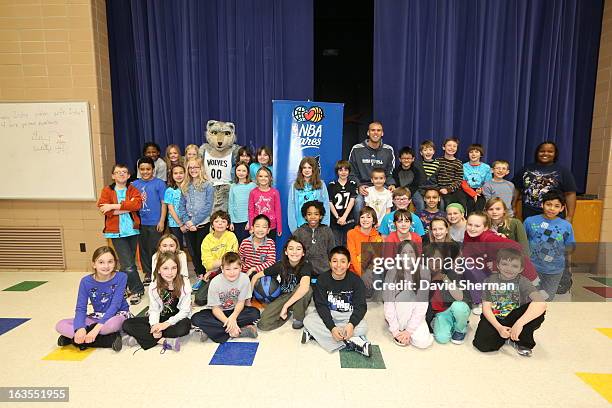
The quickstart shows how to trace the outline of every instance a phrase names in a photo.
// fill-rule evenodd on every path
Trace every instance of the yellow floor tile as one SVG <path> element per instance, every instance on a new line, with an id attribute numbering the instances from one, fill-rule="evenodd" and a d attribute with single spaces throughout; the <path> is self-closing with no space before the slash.
<path id="1" fill-rule="evenodd" d="M 43 360 L 60 361 L 81 361 L 88 357 L 95 349 L 94 348 L 90 348 L 82 351 L 78 349 L 71 345 L 67 345 L 69 346 L 59 347 L 55 350 L 43 358 Z"/>
<path id="2" fill-rule="evenodd" d="M 583 381 L 589 385 L 596 391 L 600 394 L 610 403 L 612 403 L 612 374 L 581 373 L 576 373 Z"/>
<path id="3" fill-rule="evenodd" d="M 598 328 L 595 330 L 597 330 L 606 336 L 612 339 L 612 328 Z"/>

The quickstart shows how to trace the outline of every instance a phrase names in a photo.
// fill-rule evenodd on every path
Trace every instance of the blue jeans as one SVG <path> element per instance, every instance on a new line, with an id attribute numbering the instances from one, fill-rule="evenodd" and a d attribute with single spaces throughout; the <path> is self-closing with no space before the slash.
<path id="1" fill-rule="evenodd" d="M 539 289 L 544 290 L 548 295 L 547 301 L 552 301 L 556 294 L 559 283 L 563 275 L 563 270 L 559 272 L 554 274 L 537 273 L 540 279 Z"/>
<path id="2" fill-rule="evenodd" d="M 359 225 L 359 214 L 361 210 L 365 205 L 365 197 L 362 195 L 358 193 L 355 202 L 353 209 L 353 216 L 356 222 L 356 225 Z"/>
<path id="3" fill-rule="evenodd" d="M 471 310 L 467 303 L 460 301 L 454 301 L 448 309 L 442 312 L 436 314 L 433 320 L 433 332 L 435 340 L 439 343 L 444 344 L 449 342 L 454 331 L 455 332 L 466 333 L 467 331 L 468 320 Z"/>
<path id="4" fill-rule="evenodd" d="M 424 201 L 423 197 L 419 191 L 417 190 L 412 197 L 412 202 L 417 212 L 423 210 L 425 207 Z"/>
<path id="5" fill-rule="evenodd" d="M 119 259 L 120 271 L 125 272 L 128 278 L 127 285 L 131 293 L 144 293 L 144 287 L 140 278 L 135 261 L 138 239 L 138 235 L 133 235 L 131 236 L 111 239 Z"/>

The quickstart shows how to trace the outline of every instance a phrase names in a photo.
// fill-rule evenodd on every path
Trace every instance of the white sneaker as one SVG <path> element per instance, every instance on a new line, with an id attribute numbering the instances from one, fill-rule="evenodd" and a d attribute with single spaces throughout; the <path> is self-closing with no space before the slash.
<path id="1" fill-rule="evenodd" d="M 365 336 L 352 336 L 347 342 L 348 348 L 361 354 L 367 357 L 370 357 L 370 348 L 371 344 Z"/>
<path id="2" fill-rule="evenodd" d="M 471 310 L 474 315 L 478 315 L 478 316 L 482 314 L 482 305 L 480 304 L 475 304 Z"/>

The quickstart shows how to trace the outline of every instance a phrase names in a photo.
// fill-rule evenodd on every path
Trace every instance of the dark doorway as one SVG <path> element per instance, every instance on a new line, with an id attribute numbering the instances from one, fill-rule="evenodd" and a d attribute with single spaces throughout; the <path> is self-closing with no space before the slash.
<path id="1" fill-rule="evenodd" d="M 373 80 L 373 35 L 374 7 L 373 0 L 356 1 L 332 1 L 314 0 L 314 37 L 315 53 L 314 60 L 315 100 L 325 102 L 344 102 L 343 158 L 347 158 L 351 147 L 360 141 L 365 140 L 368 123 L 372 120 Z"/>

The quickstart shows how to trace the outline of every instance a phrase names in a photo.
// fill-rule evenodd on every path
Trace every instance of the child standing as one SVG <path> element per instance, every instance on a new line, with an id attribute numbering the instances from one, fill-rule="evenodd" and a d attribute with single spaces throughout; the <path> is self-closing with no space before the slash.
<path id="1" fill-rule="evenodd" d="M 342 246 L 346 245 L 346 236 L 348 231 L 354 227 L 355 222 L 352 211 L 357 195 L 357 183 L 353 180 L 348 179 L 351 168 L 350 162 L 343 160 L 339 160 L 335 166 L 335 170 L 338 177 L 338 181 L 331 181 L 327 187 L 330 198 L 331 224 L 330 226 L 336 239 L 336 244 Z"/>
<path id="2" fill-rule="evenodd" d="M 377 219 L 382 220 L 385 215 L 389 213 L 391 208 L 393 205 L 393 200 L 392 193 L 385 188 L 386 177 L 384 169 L 380 168 L 374 168 L 371 173 L 371 181 L 373 186 L 367 188 L 367 194 L 365 197 L 365 205 L 371 207 L 376 211 Z M 380 227 L 377 223 L 376 228 Z"/>
<path id="3" fill-rule="evenodd" d="M 523 224 L 520 220 L 510 217 L 508 208 L 502 198 L 498 197 L 494 197 L 486 202 L 485 209 L 491 220 L 491 229 L 499 234 L 503 234 L 507 238 L 519 243 L 523 248 L 523 252 L 526 254 L 530 254 L 529 242 Z"/>
<path id="4" fill-rule="evenodd" d="M 256 187 L 255 183 L 252 183 L 249 174 L 248 164 L 244 162 L 239 162 L 235 168 L 234 183 L 231 184 L 229 195 L 228 210 L 232 223 L 229 230 L 232 230 L 240 243 L 249 236 L 249 226 L 248 222 L 249 218 L 249 196 L 252 190 Z"/>
<path id="5" fill-rule="evenodd" d="M 257 330 L 254 324 L 260 317 L 260 311 L 254 307 L 245 306 L 245 302 L 251 298 L 252 292 L 250 282 L 246 274 L 241 273 L 241 263 L 240 256 L 234 252 L 229 252 L 223 255 L 221 263 L 221 274 L 212 279 L 209 288 L 207 308 L 196 313 L 192 317 L 192 324 L 200 328 L 203 332 L 200 340 L 205 341 L 209 338 L 218 343 L 224 343 L 231 338 L 242 337 L 248 337 L 253 338 L 257 337 Z"/>
<path id="6" fill-rule="evenodd" d="M 199 159 L 200 160 L 202 159 L 199 153 L 199 146 L 198 146 L 194 144 L 190 144 L 185 147 L 185 154 L 184 161 L 186 166 L 188 161 Z M 203 169 L 203 173 L 205 174 L 206 173 Z"/>
<path id="7" fill-rule="evenodd" d="M 449 222 L 449 229 L 450 235 L 453 241 L 460 243 L 462 243 L 464 238 L 466 226 L 465 211 L 462 205 L 458 203 L 452 203 L 446 207 L 446 217 Z"/>
<path id="8" fill-rule="evenodd" d="M 392 192 L 399 187 L 403 187 L 409 190 L 412 197 L 418 192 L 419 186 L 425 183 L 425 174 L 423 169 L 418 166 L 414 165 L 415 155 L 411 147 L 403 147 L 399 153 L 400 161 L 391 175 L 396 184 L 389 187 Z M 418 201 L 414 201 L 416 211 L 422 210 L 424 204 L 422 199 Z"/>
<path id="9" fill-rule="evenodd" d="M 250 279 L 254 274 L 259 273 L 273 265 L 276 261 L 276 247 L 274 241 L 266 236 L 269 232 L 270 220 L 265 215 L 261 214 L 254 218 L 252 230 L 253 234 L 242 242 L 239 247 L 239 253 L 242 260 L 242 272 L 247 273 Z"/>
<path id="10" fill-rule="evenodd" d="M 179 206 L 183 224 L 181 229 L 187 236 L 188 243 L 191 249 L 192 261 L 194 265 L 195 272 L 197 279 L 192 289 L 197 290 L 201 285 L 201 277 L 204 275 L 205 271 L 201 261 L 201 245 L 207 233 L 208 235 L 210 224 L 210 216 L 212 209 L 214 194 L 213 186 L 204 177 L 201 160 L 197 159 L 191 159 L 186 162 L 187 170 L 187 176 L 181 185 L 181 190 L 182 194 Z"/>
<path id="11" fill-rule="evenodd" d="M 119 333 L 123 323 L 130 314 L 128 305 L 124 297 L 127 280 L 127 275 L 116 272 L 117 257 L 113 249 L 107 246 L 96 248 L 93 254 L 92 259 L 93 274 L 83 277 L 80 281 L 74 319 L 60 320 L 55 327 L 60 336 L 57 345 L 62 346 L 73 344 L 82 350 L 89 347 L 106 348 L 111 348 L 116 351 L 120 351 L 122 347 L 122 341 Z M 93 313 L 87 314 L 88 300 L 93 305 Z"/>
<path id="12" fill-rule="evenodd" d="M 253 161 L 253 154 L 250 148 L 246 146 L 242 146 L 244 147 L 239 148 L 237 154 L 238 158 L 238 162 L 243 162 L 247 164 L 247 166 L 251 166 L 250 165 Z M 256 177 L 250 177 L 253 181 Z"/>
<path id="13" fill-rule="evenodd" d="M 262 214 L 267 216 L 270 221 L 270 230 L 268 237 L 275 240 L 277 235 L 282 236 L 282 213 L 280 201 L 280 193 L 276 188 L 271 187 L 272 179 L 272 174 L 267 167 L 263 167 L 258 170 L 256 181 L 257 187 L 251 190 L 249 196 L 248 207 L 249 229 L 256 215 Z"/>
<path id="14" fill-rule="evenodd" d="M 287 321 L 290 311 L 293 315 L 292 329 L 303 329 L 303 322 L 312 294 L 310 286 L 313 270 L 311 264 L 305 260 L 305 246 L 293 235 L 285 244 L 281 261 L 264 270 L 257 273 L 251 278 L 251 286 L 255 287 L 258 280 L 264 276 L 269 276 L 275 279 L 280 278 L 281 295 L 266 306 L 258 323 L 258 328 L 263 331 L 276 329 Z"/>
<path id="15" fill-rule="evenodd" d="M 520 252 L 512 249 L 501 249 L 497 254 L 497 264 L 498 274 L 493 274 L 485 281 L 491 285 L 497 285 L 500 289 L 493 289 L 485 288 L 484 293 L 483 312 L 472 344 L 482 352 L 498 351 L 508 340 L 512 341 L 520 356 L 532 356 L 532 350 L 536 344 L 533 337 L 534 332 L 543 324 L 546 305 L 536 288 L 526 279 L 521 275 L 523 267 L 523 257 Z"/>
<path id="16" fill-rule="evenodd" d="M 330 251 L 329 262 L 331 270 L 319 276 L 317 284 L 314 288 L 314 296 L 316 311 L 307 315 L 304 320 L 304 327 L 301 340 L 303 344 L 312 339 L 316 340 L 326 351 L 331 352 L 345 348 L 370 357 L 370 343 L 365 336 L 367 332 L 367 325 L 364 319 L 367 309 L 364 282 L 357 276 L 348 272 L 350 261 L 350 252 L 344 247 L 335 247 Z"/>
<path id="17" fill-rule="evenodd" d="M 182 194 L 180 187 L 185 179 L 185 168 L 181 163 L 170 167 L 169 179 L 167 183 L 168 185 L 164 195 L 164 203 L 167 205 L 168 211 L 167 219 L 169 228 L 172 234 L 177 237 L 181 248 L 185 248 L 184 241 L 184 235 L 181 229 L 183 222 L 181 221 L 180 206 L 180 202 Z"/>
<path id="18" fill-rule="evenodd" d="M 295 231 L 294 236 L 305 245 L 306 254 L 306 258 L 312 266 L 314 271 L 313 278 L 324 272 L 329 270 L 329 262 L 326 261 L 330 250 L 335 247 L 335 239 L 330 227 L 326 225 L 321 224 L 321 220 L 325 218 L 325 209 L 323 203 L 319 201 L 307 201 L 302 207 L 302 216 L 307 222 Z"/>
<path id="19" fill-rule="evenodd" d="M 451 203 L 458 202 L 466 209 L 466 202 L 465 195 L 461 189 L 461 185 L 463 180 L 463 165 L 455 156 L 458 149 L 459 141 L 455 138 L 447 138 L 444 142 L 443 146 L 444 156 L 437 159 L 439 166 L 435 175 L 438 189 L 444 201 L 442 205 L 447 205 Z"/>
<path id="20" fill-rule="evenodd" d="M 270 173 L 273 173 L 272 149 L 266 146 L 263 146 L 257 149 L 256 156 L 256 162 L 249 165 L 251 179 L 255 179 L 257 174 L 258 170 L 263 166 L 267 167 L 270 171 Z"/>
<path id="21" fill-rule="evenodd" d="M 396 210 L 408 210 L 411 202 L 411 194 L 409 190 L 403 187 L 399 187 L 394 190 L 392 194 L 393 203 Z M 380 223 L 379 232 L 383 237 L 388 236 L 391 232 L 395 231 L 394 216 L 395 211 L 392 211 L 385 215 Z M 411 212 L 411 227 L 410 231 L 422 236 L 426 234 L 422 223 L 419 217 L 415 214 Z"/>
<path id="22" fill-rule="evenodd" d="M 374 226 L 377 222 L 377 217 L 376 212 L 371 208 L 366 206 L 361 209 L 359 216 L 359 224 L 353 229 L 348 232 L 347 237 L 348 250 L 353 261 L 350 265 L 350 270 L 358 276 L 361 277 L 364 272 L 362 265 L 369 266 L 373 257 L 373 251 L 369 251 L 362 253 L 363 243 L 378 243 L 384 241 Z"/>
<path id="23" fill-rule="evenodd" d="M 509 174 L 509 162 L 502 160 L 498 160 L 492 163 L 493 178 L 485 183 L 483 186 L 483 192 L 484 196 L 487 201 L 495 197 L 501 197 L 507 208 L 509 217 L 513 217 L 512 201 L 514 190 L 514 183 L 504 179 L 505 176 Z"/>
<path id="24" fill-rule="evenodd" d="M 235 235 L 227 229 L 231 221 L 228 214 L 225 211 L 219 210 L 212 214 L 210 218 L 212 226 L 212 231 L 204 239 L 201 246 L 201 260 L 206 272 L 200 279 L 202 284 L 197 290 L 194 301 L 197 305 L 202 306 L 206 304 L 209 284 L 212 279 L 221 272 L 222 260 L 223 255 L 229 252 L 238 252 L 238 242 Z"/>
<path id="25" fill-rule="evenodd" d="M 429 270 L 418 266 L 418 262 L 407 263 L 405 268 L 400 269 L 394 268 L 388 271 L 385 277 L 385 282 L 398 284 L 395 287 L 400 287 L 407 282 L 412 282 L 412 289 L 405 285 L 403 290 L 385 290 L 383 297 L 384 302 L 383 306 L 385 318 L 395 343 L 402 347 L 410 344 L 421 349 L 427 348 L 433 344 L 433 337 L 429 331 L 426 320 L 426 315 L 428 307 L 428 291 L 420 288 L 420 281 L 430 281 Z M 409 259 L 416 260 L 420 251 L 413 241 L 404 241 L 399 246 L 398 253 Z"/>
<path id="26" fill-rule="evenodd" d="M 480 144 L 471 144 L 468 148 L 468 152 L 469 162 L 463 163 L 463 175 L 464 181 L 462 185 L 463 190 L 468 197 L 466 200 L 467 204 L 467 213 L 477 210 L 484 210 L 485 200 L 483 193 L 483 187 L 485 183 L 491 180 L 491 168 L 488 164 L 480 162 L 484 154 L 484 147 Z"/>
<path id="27" fill-rule="evenodd" d="M 445 259 L 452 256 L 450 248 L 443 244 L 430 244 L 424 248 L 424 256 L 431 274 L 431 282 L 435 289 L 429 291 L 429 306 L 426 319 L 436 341 L 441 344 L 451 342 L 458 345 L 463 343 L 468 329 L 468 321 L 470 314 L 469 298 L 466 293 L 458 288 L 460 279 L 454 270 L 444 268 Z"/>
<path id="28" fill-rule="evenodd" d="M 575 240 L 571 223 L 558 216 L 564 211 L 566 202 L 563 194 L 555 189 L 546 193 L 542 197 L 543 214 L 531 216 L 524 221 L 525 229 L 531 250 L 531 259 L 535 266 L 540 280 L 540 287 L 548 296 L 547 300 L 553 300 L 565 268 L 565 255 L 575 246 Z"/>
<path id="29" fill-rule="evenodd" d="M 137 188 L 130 184 L 129 180 L 130 176 L 129 169 L 124 164 L 114 164 L 112 171 L 113 183 L 103 189 L 97 204 L 101 213 L 105 215 L 104 237 L 111 240 L 118 254 L 121 268 L 127 275 L 128 288 L 131 294 L 140 294 L 130 299 L 132 304 L 138 304 L 141 299 L 144 289 L 136 264 L 136 255 L 140 225 L 140 218 L 138 213 L 142 205 L 142 198 Z"/>
<path id="30" fill-rule="evenodd" d="M 142 150 L 143 157 L 148 157 L 154 162 L 153 166 L 154 172 L 153 176 L 161 180 L 166 181 L 167 177 L 167 169 L 166 162 L 160 157 L 161 151 L 159 145 L 153 142 L 146 142 L 143 146 L 143 152 Z M 139 159 L 137 163 L 137 178 L 142 178 L 142 175 L 140 171 L 140 164 L 141 160 Z"/>
<path id="31" fill-rule="evenodd" d="M 188 277 L 187 256 L 185 252 L 180 249 L 179 242 L 176 236 L 172 234 L 164 234 L 160 239 L 157 248 L 157 252 L 153 255 L 152 260 L 152 264 L 155 269 L 157 266 L 157 262 L 159 258 L 162 253 L 172 253 L 176 255 L 179 261 L 180 270 L 180 274 L 185 277 Z"/>
<path id="32" fill-rule="evenodd" d="M 437 217 L 445 217 L 445 213 L 441 211 L 439 206 L 441 199 L 439 191 L 434 188 L 430 187 L 425 190 L 424 200 L 425 202 L 425 208 L 421 211 L 417 212 L 417 215 L 421 221 L 424 227 L 425 233 L 429 232 L 431 220 Z"/>
<path id="33" fill-rule="evenodd" d="M 438 169 L 439 165 L 437 159 L 434 159 L 435 151 L 435 144 L 430 140 L 426 140 L 421 143 L 419 148 L 420 160 L 415 161 L 414 167 L 418 168 L 423 177 L 420 186 L 424 184 L 429 184 L 431 176 L 434 176 Z M 412 196 L 414 202 L 415 210 L 418 211 L 424 209 L 423 191 L 419 188 Z"/>
<path id="34" fill-rule="evenodd" d="M 167 206 L 164 202 L 164 198 L 166 187 L 165 182 L 154 176 L 155 165 L 152 158 L 144 157 L 139 160 L 139 166 L 140 178 L 136 180 L 132 183 L 140 192 L 143 199 L 143 204 L 140 210 L 141 225 L 139 239 L 140 256 L 143 270 L 145 277 L 143 282 L 146 286 L 151 282 L 152 266 L 150 263 L 156 245 L 160 238 L 164 228 L 167 211 Z"/>
<path id="35" fill-rule="evenodd" d="M 174 166 L 178 165 L 182 165 L 183 163 L 180 147 L 176 144 L 171 144 L 166 147 L 165 161 L 166 165 L 169 170 Z"/>
<path id="36" fill-rule="evenodd" d="M 297 176 L 295 181 L 291 186 L 289 194 L 289 201 L 287 205 L 288 215 L 288 223 L 290 231 L 293 232 L 306 222 L 302 214 L 302 210 L 304 203 L 315 200 L 321 202 L 325 209 L 322 223 L 328 226 L 330 225 L 329 206 L 329 198 L 326 186 L 324 181 L 320 179 L 320 170 L 317 161 L 312 157 L 304 157 L 301 161 L 298 170 Z"/>
<path id="37" fill-rule="evenodd" d="M 188 316 L 191 312 L 191 292 L 189 280 L 181 270 L 181 263 L 177 255 L 171 252 L 163 252 L 159 256 L 154 273 L 155 278 L 149 289 L 149 302 L 148 317 L 136 317 L 126 320 L 123 325 L 123 330 L 129 335 L 145 350 L 152 348 L 158 344 L 162 346 L 161 354 L 170 349 L 178 352 L 180 348 L 179 338 L 188 335 L 192 326 Z M 129 340 L 128 344 L 134 342 Z"/>

